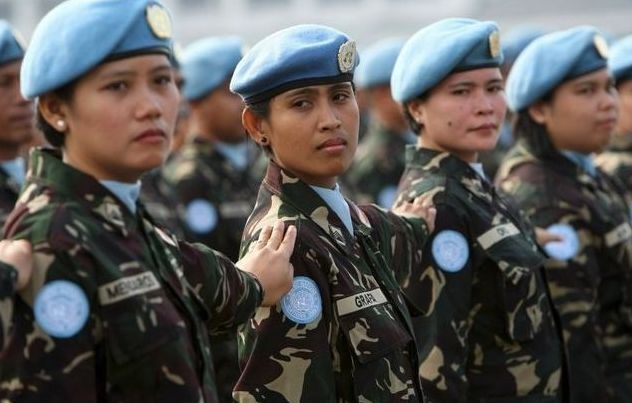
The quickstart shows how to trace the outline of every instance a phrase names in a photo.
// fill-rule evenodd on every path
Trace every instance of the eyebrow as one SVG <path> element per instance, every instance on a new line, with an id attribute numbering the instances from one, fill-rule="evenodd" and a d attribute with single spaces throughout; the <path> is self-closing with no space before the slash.
<path id="1" fill-rule="evenodd" d="M 477 84 L 477 83 L 473 81 L 458 81 L 458 82 L 448 85 L 449 88 L 452 88 L 460 86 L 466 86 L 470 87 L 478 85 Z M 494 78 L 485 82 L 484 85 L 487 85 L 497 83 L 502 83 L 502 79 L 500 78 Z"/>
<path id="2" fill-rule="evenodd" d="M 103 73 L 100 78 L 103 79 L 107 79 L 121 77 L 127 77 L 139 75 L 137 71 L 131 69 L 129 70 L 122 69 L 120 70 L 116 70 L 111 72 Z M 170 70 L 171 66 L 167 64 L 157 66 L 151 69 L 148 73 L 153 74 L 159 72 L 163 70 Z"/>

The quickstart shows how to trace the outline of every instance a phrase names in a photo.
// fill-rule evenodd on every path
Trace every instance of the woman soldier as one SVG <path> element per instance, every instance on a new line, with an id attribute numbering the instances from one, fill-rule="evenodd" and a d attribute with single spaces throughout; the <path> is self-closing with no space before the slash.
<path id="1" fill-rule="evenodd" d="M 611 179 L 596 169 L 591 160 L 591 153 L 600 151 L 607 145 L 617 121 L 617 99 L 613 81 L 607 68 L 607 45 L 602 36 L 592 27 L 583 26 L 546 35 L 533 41 L 518 58 L 508 78 L 507 93 L 510 108 L 517 114 L 515 129 L 519 142 L 506 157 L 499 172 L 498 182 L 503 191 L 511 195 L 538 226 L 547 227 L 561 235 L 564 240 L 547 245 L 547 276 L 553 300 L 561 316 L 570 367 L 571 388 L 580 402 L 608 401 L 604 394 L 609 382 L 612 387 L 611 392 L 625 402 L 632 402 L 632 233 L 625 198 Z"/>
<path id="2" fill-rule="evenodd" d="M 561 336 L 556 326 L 543 272 L 543 256 L 539 251 L 533 231 L 515 208 L 497 194 L 485 176 L 477 159 L 478 153 L 492 149 L 496 145 L 506 108 L 502 78 L 498 67 L 503 62 L 496 23 L 454 18 L 440 21 L 420 30 L 407 41 L 399 55 L 391 79 L 393 97 L 402 103 L 413 129 L 419 135 L 417 146 L 408 148 L 407 165 L 401 181 L 396 205 L 421 195 L 431 195 L 437 210 L 436 231 L 423 250 L 422 261 L 408 277 L 400 279 L 404 292 L 426 314 L 415 321 L 415 329 L 421 349 L 422 362 L 420 372 L 424 389 L 432 402 L 560 402 L 563 396 L 562 377 L 563 360 Z"/>
<path id="3" fill-rule="evenodd" d="M 632 189 L 632 34 L 614 43 L 610 51 L 608 64 L 614 78 L 619 98 L 619 113 L 618 120 L 611 143 L 606 152 L 600 154 L 594 162 L 605 172 L 618 178 L 628 189 Z"/>
<path id="4" fill-rule="evenodd" d="M 231 90 L 242 96 L 246 105 L 242 120 L 250 136 L 270 154 L 269 166 L 258 196 L 257 204 L 246 226 L 242 251 L 248 250 L 260 229 L 279 218 L 298 227 L 297 244 L 291 259 L 296 274 L 291 291 L 274 307 L 260 309 L 240 333 L 240 358 L 243 371 L 232 396 L 241 401 L 338 402 L 374 401 L 379 402 L 424 401 L 417 374 L 418 364 L 408 308 L 393 275 L 392 270 L 407 270 L 418 261 L 420 248 L 434 222 L 434 211 L 421 197 L 398 211 L 417 215 L 406 219 L 372 206 L 358 207 L 341 195 L 336 179 L 350 166 L 357 144 L 359 116 L 352 83 L 353 73 L 358 62 L 353 41 L 337 30 L 321 25 L 299 25 L 276 32 L 255 45 L 238 64 L 231 82 Z"/>
<path id="5" fill-rule="evenodd" d="M 259 305 L 273 305 L 291 286 L 292 271 L 289 262 L 295 230 L 288 230 L 284 238 L 282 224 L 264 232 L 251 256 L 240 263 L 241 271 L 222 255 L 200 245 L 186 244 L 156 226 L 138 201 L 139 176 L 161 164 L 167 155 L 176 118 L 178 97 L 169 62 L 171 28 L 169 14 L 158 2 L 147 0 L 69 0 L 54 8 L 37 26 L 22 66 L 22 94 L 29 99 L 38 98 L 38 123 L 55 150 L 34 150 L 30 157 L 29 179 L 6 228 L 10 237 L 27 240 L 33 245 L 35 268 L 30 282 L 15 303 L 10 340 L 0 359 L 0 399 L 10 401 L 82 402 L 217 402 L 209 345 L 209 333 L 231 328 L 248 319 Z"/>

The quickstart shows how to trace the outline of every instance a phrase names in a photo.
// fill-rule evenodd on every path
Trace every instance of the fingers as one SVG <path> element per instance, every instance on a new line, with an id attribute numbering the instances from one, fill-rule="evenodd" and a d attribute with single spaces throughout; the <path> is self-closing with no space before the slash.
<path id="1" fill-rule="evenodd" d="M 268 242 L 268 246 L 274 250 L 278 249 L 283 239 L 284 231 L 284 223 L 280 220 L 276 221 L 272 230 L 272 233 Z"/>
<path id="2" fill-rule="evenodd" d="M 268 226 L 266 226 L 266 227 L 262 229 L 260 233 L 257 241 L 255 247 L 256 250 L 265 247 L 272 234 L 272 227 Z"/>
<path id="3" fill-rule="evenodd" d="M 289 257 L 292 255 L 294 247 L 297 234 L 296 226 L 290 225 L 287 229 L 284 236 L 282 241 L 279 247 L 279 251 L 285 256 Z"/>

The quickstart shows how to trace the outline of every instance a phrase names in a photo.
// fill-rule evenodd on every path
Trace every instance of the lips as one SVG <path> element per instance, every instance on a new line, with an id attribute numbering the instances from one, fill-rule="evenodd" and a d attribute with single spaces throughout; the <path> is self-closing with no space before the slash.
<path id="1" fill-rule="evenodd" d="M 343 139 L 339 138 L 332 138 L 334 139 L 329 139 L 320 144 L 317 148 L 318 150 L 322 149 L 339 147 L 347 145 L 347 141 Z"/>
<path id="2" fill-rule="evenodd" d="M 605 118 L 607 119 L 602 119 L 597 121 L 597 126 L 599 127 L 612 129 L 616 126 L 617 120 L 616 118 Z"/>
<path id="3" fill-rule="evenodd" d="M 498 125 L 493 123 L 486 123 L 481 125 L 479 125 L 469 130 L 473 131 L 490 130 L 496 130 L 498 129 Z"/>
<path id="4" fill-rule="evenodd" d="M 166 134 L 163 130 L 159 129 L 149 129 L 136 136 L 134 139 L 136 141 L 140 141 L 156 139 L 164 139 L 166 138 Z"/>

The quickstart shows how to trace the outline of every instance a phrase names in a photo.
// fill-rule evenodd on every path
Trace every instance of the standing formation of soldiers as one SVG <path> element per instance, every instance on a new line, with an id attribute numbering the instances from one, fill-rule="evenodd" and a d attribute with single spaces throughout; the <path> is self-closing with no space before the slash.
<path id="1" fill-rule="evenodd" d="M 291 26 L 265 37 L 249 49 L 238 36 L 207 37 L 188 45 L 181 54 L 174 51 L 170 12 L 157 0 L 67 0 L 50 11 L 37 26 L 27 48 L 10 24 L 0 19 L 0 215 L 6 240 L 0 241 L 0 400 L 10 402 L 381 402 L 632 403 L 632 35 L 609 44 L 595 27 L 583 26 L 547 33 L 533 27 L 507 36 L 506 45 L 496 22 L 451 17 L 425 26 L 408 38 L 386 38 L 358 53 L 354 39 L 333 27 L 311 24 Z M 184 143 L 172 147 L 175 131 Z M 358 134 L 363 124 L 368 128 L 361 141 Z M 48 146 L 34 146 L 43 135 Z"/>

